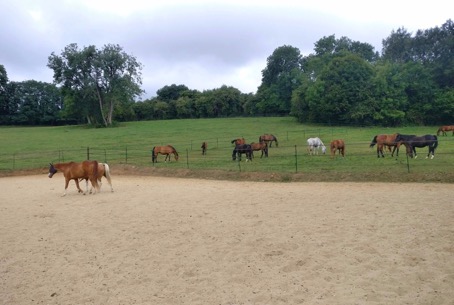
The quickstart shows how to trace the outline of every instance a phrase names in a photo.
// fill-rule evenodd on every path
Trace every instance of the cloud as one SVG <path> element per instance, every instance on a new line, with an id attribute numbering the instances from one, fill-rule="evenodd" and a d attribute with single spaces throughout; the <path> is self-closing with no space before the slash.
<path id="1" fill-rule="evenodd" d="M 425 29 L 441 25 L 448 19 L 454 5 L 443 2 L 442 8 L 433 0 L 430 5 L 404 1 L 398 2 L 387 0 L 376 3 L 347 0 L 303 1 L 282 0 L 278 2 L 249 0 L 211 1 L 196 0 L 140 1 L 136 0 L 120 1 L 65 0 L 61 1 L 49 0 L 38 1 L 28 0 L 17 0 L 0 3 L 0 19 L 4 26 L 0 30 L 0 64 L 4 65 L 11 81 L 21 81 L 31 79 L 52 83 L 52 72 L 47 66 L 47 59 L 52 52 L 59 54 L 69 43 L 77 43 L 81 48 L 92 44 L 101 49 L 105 44 L 119 44 L 125 52 L 137 58 L 143 65 L 143 87 L 147 92 L 144 98 L 154 96 L 157 90 L 166 85 L 183 84 L 192 89 L 203 90 L 218 88 L 223 85 L 232 86 L 246 93 L 255 92 L 261 81 L 261 72 L 266 66 L 266 61 L 276 48 L 287 44 L 299 48 L 304 56 L 313 52 L 314 43 L 324 36 L 334 35 L 338 38 L 345 36 L 353 40 L 369 43 L 381 52 L 381 43 L 392 31 L 402 27 L 414 32 L 418 29 Z"/>

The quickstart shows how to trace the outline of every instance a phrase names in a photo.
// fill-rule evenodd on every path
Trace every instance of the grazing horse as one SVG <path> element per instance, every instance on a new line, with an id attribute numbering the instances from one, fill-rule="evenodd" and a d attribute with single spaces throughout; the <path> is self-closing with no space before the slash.
<path id="1" fill-rule="evenodd" d="M 99 190 L 102 186 L 102 180 L 101 182 L 102 177 L 105 177 L 107 180 L 112 192 L 114 191 L 113 189 L 110 172 L 110 168 L 108 164 L 106 163 L 99 163 L 98 161 L 98 178 Z M 86 189 L 88 192 L 88 178 L 85 178 L 86 182 Z M 92 193 L 93 189 L 91 186 L 90 193 Z M 83 180 L 83 178 L 80 178 L 79 181 Z"/>
<path id="2" fill-rule="evenodd" d="M 333 158 L 335 155 L 337 150 L 338 151 L 340 156 L 341 154 L 344 158 L 345 156 L 345 144 L 343 140 L 339 139 L 335 140 L 332 140 L 330 143 L 331 158 Z"/>
<path id="3" fill-rule="evenodd" d="M 376 143 L 377 145 L 377 156 L 379 159 L 380 155 L 384 158 L 384 153 L 383 151 L 387 146 L 390 152 L 392 146 L 393 148 L 391 156 L 393 157 L 394 153 L 397 150 L 396 156 L 398 156 L 400 146 L 402 143 L 398 141 L 396 141 L 397 133 L 393 133 L 395 134 L 380 134 L 375 136 L 372 140 L 370 145 L 371 149 Z"/>
<path id="4" fill-rule="evenodd" d="M 206 155 L 207 147 L 207 142 L 203 142 L 201 146 L 202 151 L 202 155 Z"/>
<path id="5" fill-rule="evenodd" d="M 259 142 L 265 142 L 270 145 L 268 146 L 271 147 L 272 147 L 272 142 L 274 141 L 276 145 L 277 148 L 278 146 L 278 141 L 276 137 L 274 135 L 270 134 L 264 134 L 259 137 Z"/>
<path id="6" fill-rule="evenodd" d="M 428 146 L 428 153 L 426 159 L 430 156 L 433 160 L 435 151 L 438 145 L 438 140 L 437 136 L 428 134 L 423 136 L 407 135 L 398 134 L 395 141 L 401 141 L 405 144 L 411 147 L 410 152 L 407 148 L 407 154 L 412 158 L 417 158 L 416 147 L 420 148 Z"/>
<path id="7" fill-rule="evenodd" d="M 236 145 L 246 144 L 246 142 L 244 138 L 238 138 L 233 140 L 232 139 L 231 143 Z"/>
<path id="8" fill-rule="evenodd" d="M 265 153 L 265 157 L 268 157 L 268 146 L 266 142 L 254 143 L 254 142 L 250 144 L 252 149 L 252 158 L 253 156 L 253 152 L 256 151 L 261 151 L 261 157 L 259 158 L 262 158 Z"/>
<path id="9" fill-rule="evenodd" d="M 324 155 L 326 152 L 326 147 L 320 138 L 316 137 L 317 138 L 311 138 L 307 139 L 308 149 L 308 151 L 309 155 L 318 154 L 320 147 Z"/>
<path id="10" fill-rule="evenodd" d="M 454 136 L 454 125 L 447 125 L 445 126 L 441 126 L 437 131 L 437 136 L 439 136 L 441 132 L 443 137 L 447 135 L 447 131 L 452 131 L 452 135 Z"/>
<path id="11" fill-rule="evenodd" d="M 244 152 L 246 155 L 246 162 L 250 160 L 252 161 L 252 148 L 250 144 L 239 144 L 241 145 L 236 145 L 232 153 L 232 160 L 235 161 L 238 155 L 238 160 L 241 161 L 241 157 Z"/>
<path id="12" fill-rule="evenodd" d="M 176 161 L 178 161 L 179 156 L 176 150 L 173 146 L 169 145 L 165 145 L 167 146 L 157 146 L 153 147 L 152 152 L 152 163 L 157 163 L 157 158 L 158 154 L 166 155 L 165 160 L 166 163 L 168 158 L 169 162 L 171 161 L 171 154 L 173 154 Z"/>
<path id="13" fill-rule="evenodd" d="M 54 174 L 58 171 L 63 172 L 65 179 L 65 187 L 64 194 L 61 196 L 66 196 L 66 191 L 68 187 L 69 181 L 74 179 L 79 193 L 85 193 L 80 189 L 79 184 L 79 179 L 89 179 L 92 185 L 95 189 L 95 193 L 99 191 L 98 176 L 98 162 L 87 160 L 79 163 L 75 162 L 50 164 L 48 177 L 52 178 Z"/>

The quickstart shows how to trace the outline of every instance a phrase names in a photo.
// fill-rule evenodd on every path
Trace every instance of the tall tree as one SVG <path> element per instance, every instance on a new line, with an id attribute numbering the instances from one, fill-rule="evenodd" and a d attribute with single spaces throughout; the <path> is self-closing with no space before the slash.
<path id="1" fill-rule="evenodd" d="M 291 46 L 284 45 L 276 49 L 271 56 L 267 57 L 267 65 L 262 72 L 262 82 L 257 93 L 259 101 L 255 108 L 260 112 L 266 114 L 277 114 L 286 115 L 290 113 L 291 105 L 291 97 L 293 90 L 299 86 L 299 81 L 302 71 L 302 57 L 299 49 Z"/>
<path id="2" fill-rule="evenodd" d="M 82 107 L 72 107 L 77 110 L 79 115 L 86 115 L 88 123 L 99 116 L 103 125 L 108 126 L 112 125 L 113 121 L 114 110 L 117 104 L 122 103 L 129 103 L 143 92 L 140 87 L 141 83 L 141 72 L 142 66 L 133 56 L 126 54 L 120 46 L 109 44 L 104 46 L 101 50 L 97 50 L 95 46 L 84 47 L 81 51 L 76 44 L 69 44 L 62 52 L 60 56 L 53 53 L 48 57 L 48 67 L 54 71 L 54 83 L 62 85 L 66 96 L 65 101 L 71 101 L 78 104 Z M 96 103 L 97 113 L 92 112 Z M 78 111 L 85 111 L 81 113 Z"/>

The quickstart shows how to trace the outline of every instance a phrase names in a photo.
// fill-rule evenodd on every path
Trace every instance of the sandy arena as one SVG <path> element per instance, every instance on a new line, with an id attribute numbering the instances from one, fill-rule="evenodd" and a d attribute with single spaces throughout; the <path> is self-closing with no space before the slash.
<path id="1" fill-rule="evenodd" d="M 111 193 L 105 179 L 101 193 L 94 195 L 78 195 L 72 181 L 67 196 L 62 198 L 64 179 L 61 173 L 49 179 L 46 174 L 0 178 L 0 304 L 222 304 L 454 304 L 454 184 L 317 183 L 273 183 L 218 181 L 119 175 L 112 174 L 115 192 Z"/>

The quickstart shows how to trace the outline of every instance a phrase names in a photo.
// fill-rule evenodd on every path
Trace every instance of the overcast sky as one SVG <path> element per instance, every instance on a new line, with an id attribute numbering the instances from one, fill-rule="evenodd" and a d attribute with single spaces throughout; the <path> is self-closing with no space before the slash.
<path id="1" fill-rule="evenodd" d="M 156 91 L 166 85 L 181 84 L 200 91 L 218 88 L 223 85 L 232 86 L 244 93 L 255 93 L 261 82 L 261 72 L 266 66 L 266 61 L 276 48 L 286 45 L 298 48 L 304 56 L 313 53 L 314 43 L 325 36 L 334 35 L 338 38 L 345 36 L 353 40 L 371 44 L 381 53 L 383 39 L 387 38 L 393 30 L 403 27 L 413 34 L 419 29 L 428 29 L 441 25 L 453 17 L 454 1 L 418 1 L 381 0 L 377 1 L 329 0 L 281 0 L 277 1 L 249 0 L 168 0 L 164 1 L 142 0 L 19 0 L 11 1 L 5 0 L 0 3 L 0 62 L 5 68 L 10 81 L 34 80 L 53 83 L 53 71 L 47 67 L 48 56 L 53 52 L 59 55 L 68 44 L 77 43 L 80 49 L 93 44 L 100 50 L 105 44 L 119 44 L 127 54 L 135 56 L 142 65 L 143 88 L 146 92 L 141 99 L 156 96 Z"/>

